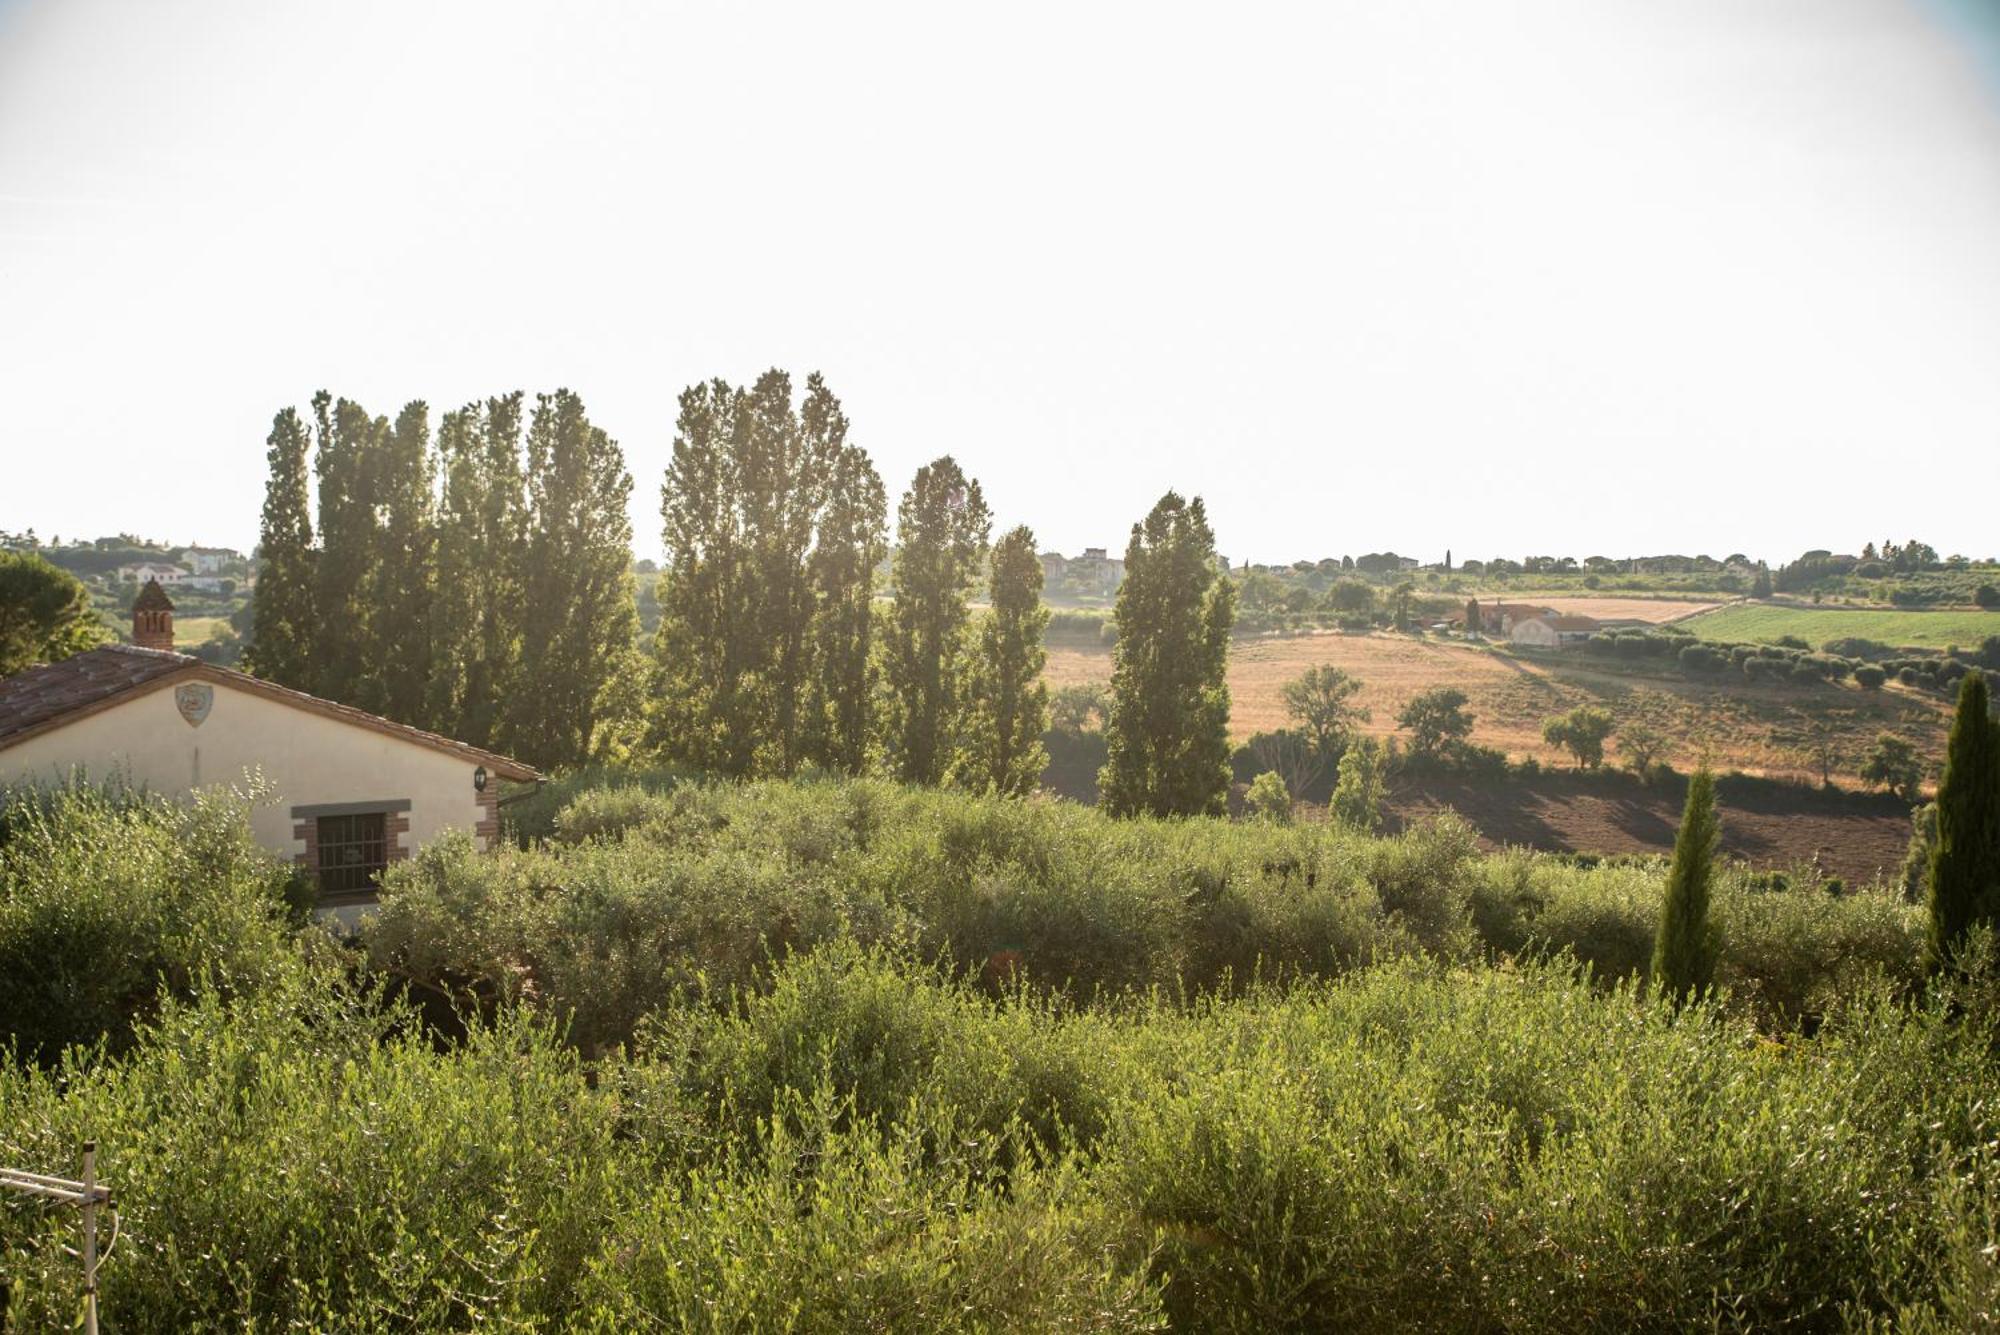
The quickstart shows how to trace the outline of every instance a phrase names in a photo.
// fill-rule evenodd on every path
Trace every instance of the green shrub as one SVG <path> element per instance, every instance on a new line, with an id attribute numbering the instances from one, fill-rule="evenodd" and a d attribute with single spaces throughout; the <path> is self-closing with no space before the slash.
<path id="1" fill-rule="evenodd" d="M 1637 990 L 1661 899 L 1660 861 L 1488 855 L 1454 818 L 1381 840 L 1330 827 L 1106 820 L 1069 804 L 983 800 L 864 782 L 689 788 L 667 821 L 643 820 L 615 836 L 478 858 L 463 840 L 436 846 L 396 873 L 370 949 L 512 993 L 445 1040 L 372 983 L 316 964 L 322 935 L 278 941 L 268 983 L 164 994 L 118 1055 L 73 1046 L 53 1067 L 0 1063 L 0 1161 L 62 1172 L 91 1136 L 123 1218 L 104 1293 L 109 1329 L 1146 1329 L 1169 1316 L 1178 1329 L 1838 1329 L 1871 1321 L 1945 1330 L 1985 1299 L 2000 1207 L 1992 1145 L 2000 1142 L 2000 983 L 1983 969 L 1922 985 L 1919 915 L 1892 895 L 1718 883 L 1718 998 L 1671 1016 Z M 0 1207 L 0 1262 L 20 1329 L 58 1328 L 77 1311 L 70 1215 Z"/>
<path id="2" fill-rule="evenodd" d="M 651 826 L 667 829 L 687 810 L 688 804 L 671 793 L 655 792 L 642 787 L 632 786 L 595 789 L 581 793 L 554 816 L 551 838 L 560 843 L 579 843 L 591 839 L 623 837 L 627 832 Z"/>
<path id="3" fill-rule="evenodd" d="M 1249 786 L 1244 799 L 1244 813 L 1249 819 L 1288 824 L 1291 818 L 1293 803 L 1292 795 L 1283 778 L 1274 771 L 1267 770 L 1257 776 Z"/>
<path id="4" fill-rule="evenodd" d="M 116 1052 L 130 1043 L 133 1024 L 169 995 L 187 996 L 204 980 L 231 991 L 254 991 L 283 982 L 296 963 L 287 921 L 290 872 L 254 845 L 246 813 L 257 794 L 212 790 L 189 806 L 110 787 L 72 786 L 47 790 L 27 788 L 0 793 L 0 1047 L 11 1046 L 24 1059 L 47 1064 L 69 1045 L 105 1042 Z"/>
<path id="5" fill-rule="evenodd" d="M 1071 803 L 1000 801 L 861 782 L 681 787 L 618 837 L 479 856 L 467 844 L 444 840 L 387 875 L 380 912 L 363 934 L 374 967 L 427 989 L 530 998 L 565 1021 L 574 1042 L 595 1053 L 628 1040 L 642 1017 L 686 997 L 765 985 L 772 959 L 846 936 L 862 944 L 902 943 L 920 957 L 991 981 L 1022 973 L 1036 986 L 1082 999 L 1144 988 L 1238 989 L 1253 977 L 1325 975 L 1417 950 L 1456 959 L 1481 947 L 1511 955 L 1567 948 L 1609 980 L 1642 968 L 1656 924 L 1660 874 L 1656 862 L 1586 871 L 1550 858 L 1481 857 L 1472 830 L 1454 817 L 1387 839 L 1371 839 L 1336 824 L 1113 821 Z M 1795 981 L 1796 960 L 1737 953 L 1725 938 L 1723 966 L 1750 1004 L 1769 1008 L 1821 985 Z M 1865 907 L 1822 897 L 1827 947 L 1841 960 L 1846 930 L 1877 940 Z M 1751 983 L 1774 967 L 1786 975 L 1761 991 Z M 586 806 L 593 831 L 612 807 Z"/>
<path id="6" fill-rule="evenodd" d="M 1129 1331 L 1159 1327 L 1159 1285 L 1145 1276 L 1143 1260 L 1122 1263 L 1111 1251 L 1109 1221 L 1094 1207 L 1083 1173 L 1073 1164 L 1001 1166 L 1004 1137 L 966 1133 L 945 1110 L 924 1109 L 883 1136 L 856 1124 L 828 1084 L 786 1095 L 786 1113 L 760 1132 L 744 1157 L 684 1181 L 663 1181 L 618 1220 L 583 1284 L 593 1324 L 605 1329 Z"/>
<path id="7" fill-rule="evenodd" d="M 1286 999 L 1187 1038 L 1165 1087 L 1122 1105 L 1107 1140 L 1103 1189 L 1117 1213 L 1133 1222 L 1127 1254 L 1152 1254 L 1177 1329 L 1542 1329 L 1837 1328 L 1853 1314 L 1931 1298 L 1920 1239 L 1942 1234 L 1952 1192 L 1920 1165 L 1968 1154 L 1991 1117 L 1977 1102 L 1994 1083 L 1971 1041 L 1952 1038 L 1934 1016 L 1905 1027 L 1888 1007 L 1865 1004 L 1833 1022 L 1808 1062 L 1720 1022 L 1674 1022 L 1627 987 L 1601 999 L 1545 970 L 1444 974 L 1406 965 Z M 1890 1126 L 1932 1080 L 1927 1044 L 1942 1039 L 1936 1058 L 1973 1088 L 1952 1088 L 1941 1116 L 1907 1143 Z M 1971 1232 L 1990 1241 L 1990 1219 Z"/>
<path id="8" fill-rule="evenodd" d="M 1678 661 L 1683 668 L 1691 672 L 1709 672 L 1719 670 L 1728 659 L 1711 646 L 1704 644 L 1686 644 L 1678 650 Z"/>
<path id="9" fill-rule="evenodd" d="M 621 1158 L 614 1143 L 617 1105 L 585 1084 L 575 1056 L 541 1024 L 513 1013 L 444 1054 L 419 1034 L 387 1035 L 382 1017 L 322 1001 L 302 1008 L 266 997 L 227 1004 L 210 993 L 187 1005 L 169 1001 L 123 1064 L 92 1066 L 77 1060 L 49 1074 L 16 1073 L 0 1082 L 0 1160 L 66 1166 L 83 1138 L 99 1141 L 101 1171 L 116 1193 L 124 1236 L 103 1271 L 107 1328 L 134 1330 L 213 1329 L 242 1326 L 313 1329 L 463 1329 L 484 1321 L 526 1326 L 574 1309 L 572 1287 L 616 1209 Z M 13 1319 L 24 1329 L 57 1329 L 75 1314 L 77 1265 L 51 1245 L 75 1226 L 65 1213 L 0 1214 L 0 1270 L 15 1282 Z"/>

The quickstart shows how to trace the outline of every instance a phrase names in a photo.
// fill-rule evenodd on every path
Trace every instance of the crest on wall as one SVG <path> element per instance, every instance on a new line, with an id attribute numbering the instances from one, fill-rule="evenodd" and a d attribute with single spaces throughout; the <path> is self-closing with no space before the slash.
<path id="1" fill-rule="evenodd" d="M 214 696 L 213 686 L 205 683 L 193 683 L 176 686 L 174 694 L 176 708 L 182 718 L 192 727 L 199 727 L 211 712 Z"/>

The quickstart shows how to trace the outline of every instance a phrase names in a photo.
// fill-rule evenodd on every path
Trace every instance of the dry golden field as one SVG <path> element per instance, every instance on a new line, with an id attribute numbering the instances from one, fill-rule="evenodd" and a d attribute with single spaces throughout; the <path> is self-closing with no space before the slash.
<path id="1" fill-rule="evenodd" d="M 1723 604 L 1715 600 L 1661 599 L 1624 597 L 1507 595 L 1500 592 L 1480 595 L 1482 601 L 1498 601 L 1530 603 L 1551 608 L 1563 614 L 1588 616 L 1603 620 L 1635 620 L 1658 624 L 1714 610 Z"/>
<path id="2" fill-rule="evenodd" d="M 1734 672 L 1693 680 L 1671 671 L 1653 676 L 1572 656 L 1525 659 L 1458 642 L 1417 639 L 1393 634 L 1355 635 L 1326 634 L 1240 640 L 1233 644 L 1228 678 L 1232 696 L 1232 737 L 1238 740 L 1285 725 L 1282 686 L 1318 663 L 1339 666 L 1365 683 L 1359 699 L 1373 714 L 1364 732 L 1384 737 L 1396 734 L 1395 715 L 1412 696 L 1433 686 L 1451 685 L 1465 692 L 1476 720 L 1474 742 L 1551 763 L 1568 763 L 1540 737 L 1544 719 L 1580 704 L 1599 704 L 1621 720 L 1640 718 L 1671 740 L 1667 760 L 1683 769 L 1706 757 L 1716 768 L 1773 775 L 1818 777 L 1812 744 L 1817 727 L 1831 728 L 1836 752 L 1835 774 L 1853 777 L 1878 732 L 1894 731 L 1912 740 L 1926 756 L 1941 755 L 1948 715 L 1942 699 L 1896 687 L 1869 694 L 1850 684 L 1754 684 Z M 1111 656 L 1103 647 L 1050 647 L 1046 675 L 1052 686 L 1110 679 Z"/>

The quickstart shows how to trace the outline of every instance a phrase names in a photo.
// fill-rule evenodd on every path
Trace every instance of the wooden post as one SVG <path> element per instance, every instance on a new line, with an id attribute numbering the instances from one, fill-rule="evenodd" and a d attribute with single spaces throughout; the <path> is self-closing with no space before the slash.
<path id="1" fill-rule="evenodd" d="M 82 1220 L 85 1311 L 84 1315 L 84 1335 L 98 1335 L 96 1210 L 97 1198 L 95 1171 L 96 1141 L 84 1143 L 82 1180 L 83 1198 L 81 1204 Z"/>
<path id="2" fill-rule="evenodd" d="M 71 1255 L 80 1255 L 84 1265 L 84 1301 L 83 1326 L 88 1335 L 98 1335 L 98 1288 L 97 1211 L 99 1206 L 111 1206 L 111 1194 L 98 1184 L 96 1176 L 96 1141 L 84 1142 L 82 1180 L 75 1181 L 0 1166 L 0 1188 L 80 1207 L 83 1245 L 79 1253 L 64 1246 L 63 1251 Z M 0 1304 L 4 1304 L 5 1290 L 0 1288 Z M 115 1247 L 118 1235 L 114 1232 L 111 1243 Z M 0 1307 L 0 1320 L 5 1318 L 4 1308 Z"/>

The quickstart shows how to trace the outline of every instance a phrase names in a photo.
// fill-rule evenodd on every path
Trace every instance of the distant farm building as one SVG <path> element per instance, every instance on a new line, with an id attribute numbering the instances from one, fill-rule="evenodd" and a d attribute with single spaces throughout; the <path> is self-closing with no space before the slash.
<path id="1" fill-rule="evenodd" d="M 240 563 L 245 559 L 242 554 L 230 549 L 194 546 L 181 551 L 177 557 L 178 562 L 199 576 L 217 575 L 230 563 Z"/>
<path id="2" fill-rule="evenodd" d="M 161 563 L 143 562 L 117 568 L 117 578 L 123 582 L 145 583 L 150 580 L 165 586 L 176 586 L 186 582 L 189 573 L 179 566 Z"/>
<path id="3" fill-rule="evenodd" d="M 462 830 L 489 847 L 498 841 L 501 784 L 537 782 L 537 771 L 511 758 L 173 652 L 172 603 L 157 582 L 149 582 L 134 603 L 134 645 L 110 645 L 0 679 L 0 784 L 56 784 L 81 774 L 92 781 L 115 779 L 151 793 L 183 798 L 204 785 L 240 783 L 253 772 L 267 782 L 276 799 L 252 809 L 251 824 L 256 841 L 314 877 L 321 914 L 351 924 L 375 901 L 378 874 L 447 831 Z"/>
<path id="4" fill-rule="evenodd" d="M 1068 583 L 1087 592 L 1107 595 L 1116 591 L 1124 577 L 1124 561 L 1110 557 L 1105 547 L 1086 548 L 1081 555 L 1066 561 L 1065 576 Z"/>
<path id="5" fill-rule="evenodd" d="M 1470 600 L 1465 611 L 1454 617 L 1454 621 L 1465 622 L 1476 608 L 1479 623 L 1476 627 L 1468 625 L 1468 629 L 1490 637 L 1509 638 L 1515 623 L 1531 619 L 1557 616 L 1555 609 L 1539 604 L 1495 602 L 1481 602 Z"/>
<path id="6" fill-rule="evenodd" d="M 1596 619 L 1585 616 L 1548 614 L 1521 618 L 1512 622 L 1506 635 L 1511 643 L 1540 648 L 1561 648 L 1588 640 L 1601 629 L 1600 624 Z"/>

